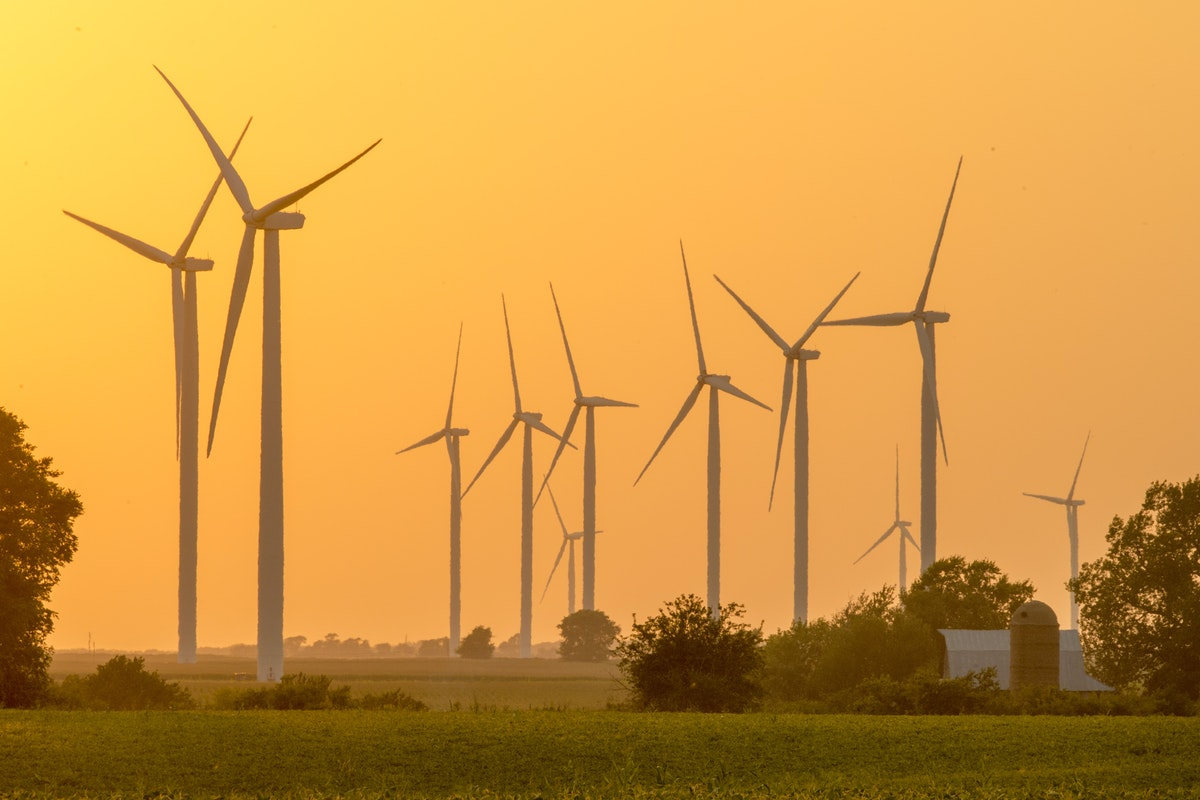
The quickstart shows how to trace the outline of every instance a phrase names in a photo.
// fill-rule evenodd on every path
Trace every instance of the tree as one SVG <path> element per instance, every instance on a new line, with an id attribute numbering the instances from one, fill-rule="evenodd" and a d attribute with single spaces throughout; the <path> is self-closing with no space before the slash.
<path id="1" fill-rule="evenodd" d="M 492 632 L 489 627 L 477 626 L 463 638 L 457 650 L 458 655 L 464 658 L 481 659 L 491 658 L 496 646 L 491 642 Z"/>
<path id="2" fill-rule="evenodd" d="M 1159 694 L 1196 700 L 1200 694 L 1200 475 L 1180 484 L 1157 482 L 1148 488 L 1141 510 L 1124 520 L 1114 516 L 1107 533 L 1108 551 L 1101 559 L 1083 565 L 1077 578 L 1067 585 L 1075 594 L 1080 610 L 1080 632 L 1091 669 L 1098 678 L 1119 688 L 1140 686 Z"/>
<path id="3" fill-rule="evenodd" d="M 904 609 L 923 621 L 933 629 L 950 628 L 988 630 L 1007 629 L 1015 609 L 1033 598 L 1034 588 L 1029 581 L 1011 582 L 992 561 L 984 559 L 968 562 L 960 555 L 934 561 L 903 595 L 901 601 Z"/>
<path id="4" fill-rule="evenodd" d="M 559 652 L 561 659 L 569 661 L 600 662 L 607 660 L 611 654 L 613 643 L 620 632 L 619 626 L 609 618 L 607 614 L 599 610 L 583 609 L 564 617 L 558 626 L 562 636 Z"/>
<path id="5" fill-rule="evenodd" d="M 68 704 L 91 709 L 113 710 L 186 709 L 195 706 L 190 692 L 178 683 L 165 681 L 158 672 L 146 670 L 143 657 L 128 658 L 124 655 L 118 655 L 98 666 L 95 673 L 85 677 L 69 676 L 63 682 L 61 693 Z"/>
<path id="6" fill-rule="evenodd" d="M 53 628 L 54 613 L 46 606 L 51 590 L 59 578 L 60 568 L 71 560 L 78 546 L 72 523 L 83 511 L 78 495 L 54 482 L 61 473 L 53 469 L 50 457 L 35 457 L 33 446 L 24 441 L 25 423 L 0 407 L 0 706 L 29 706 L 39 702 L 50 685 L 48 673 L 51 652 L 45 640 Z"/>
<path id="7" fill-rule="evenodd" d="M 634 622 L 630 636 L 617 644 L 619 665 L 637 706 L 652 710 L 743 711 L 758 704 L 762 695 L 762 631 L 738 621 L 744 616 L 744 608 L 735 602 L 720 606 L 719 616 L 714 617 L 705 602 L 696 595 L 687 594 L 670 601 L 658 614 L 641 623 Z"/>

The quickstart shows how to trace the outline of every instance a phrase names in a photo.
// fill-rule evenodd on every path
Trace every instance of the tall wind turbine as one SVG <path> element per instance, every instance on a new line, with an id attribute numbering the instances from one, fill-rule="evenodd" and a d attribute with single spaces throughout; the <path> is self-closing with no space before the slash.
<path id="1" fill-rule="evenodd" d="M 804 345 L 861 273 L 856 273 L 810 325 L 795 343 L 789 344 L 758 314 L 715 274 L 716 280 L 737 302 L 768 337 L 782 349 L 785 360 L 779 434 L 769 504 L 769 509 L 772 504 L 793 387 L 793 365 L 795 369 L 796 409 L 794 439 L 794 620 L 808 621 L 809 458 L 807 362 L 819 358 L 820 351 L 802 349 Z"/>
<path id="2" fill-rule="evenodd" d="M 920 533 L 921 566 L 922 572 L 936 560 L 937 512 L 937 439 L 940 434 L 944 460 L 948 463 L 936 388 L 935 325 L 949 321 L 950 315 L 946 312 L 926 310 L 926 304 L 938 253 L 940 248 L 962 163 L 960 157 L 950 192 L 937 235 L 923 286 L 912 311 L 877 315 L 825 322 L 828 326 L 898 326 L 913 323 L 922 357 L 921 452 L 921 504 Z"/>
<path id="3" fill-rule="evenodd" d="M 897 447 L 896 465 L 895 518 L 890 528 L 861 556 L 852 563 L 858 564 L 863 558 L 887 539 L 894 532 L 898 532 L 899 546 L 899 577 L 898 590 L 903 594 L 907 589 L 906 542 L 921 550 L 909 530 L 910 522 L 901 520 L 899 496 L 899 459 Z"/>
<path id="4" fill-rule="evenodd" d="M 256 231 L 264 230 L 262 363 L 259 549 L 258 577 L 259 593 L 257 652 L 259 681 L 279 681 L 283 671 L 283 496 L 281 353 L 281 300 L 279 230 L 301 229 L 305 220 L 304 214 L 283 211 L 351 165 L 379 144 L 380 139 L 346 163 L 309 184 L 257 208 L 252 204 L 246 185 L 190 105 L 162 71 L 158 70 L 184 107 L 202 135 L 241 209 L 246 227 L 239 252 L 219 365 L 206 451 L 211 452 L 229 358 L 251 274 Z"/>
<path id="5" fill-rule="evenodd" d="M 461 519 L 461 493 L 460 438 L 469 434 L 469 429 L 452 427 L 452 414 L 461 346 L 462 325 L 460 325 L 458 344 L 448 408 L 443 428 L 396 453 L 403 453 L 445 439 L 451 467 L 450 494 L 450 602 L 449 651 L 451 656 L 456 654 L 460 641 L 461 543 L 460 539 Z"/>
<path id="6" fill-rule="evenodd" d="M 586 409 L 583 481 L 583 527 L 582 536 L 583 558 L 583 609 L 595 609 L 595 554 L 596 512 L 596 453 L 594 411 L 596 407 L 636 407 L 636 404 L 595 396 L 583 396 L 560 310 L 551 284 L 551 291 L 575 391 L 574 407 L 564 429 L 562 439 L 552 460 L 535 503 L 548 484 L 549 476 L 566 446 L 577 422 L 581 410 Z"/>
<path id="7" fill-rule="evenodd" d="M 523 410 L 521 403 L 515 365 L 515 361 L 505 302 L 502 296 L 505 324 L 514 394 L 515 408 L 512 420 L 500 437 L 497 443 L 463 493 L 464 498 L 487 467 L 507 443 L 519 424 L 524 424 L 521 497 L 521 580 L 519 654 L 521 658 L 529 658 L 531 653 L 532 601 L 532 534 L 533 500 L 532 433 L 534 429 L 561 441 L 562 437 L 540 421 L 543 414 Z"/>
<path id="8" fill-rule="evenodd" d="M 1070 551 L 1070 571 L 1072 580 L 1078 578 L 1078 507 L 1085 504 L 1084 500 L 1074 498 L 1076 486 L 1090 437 L 1090 431 L 1086 437 L 1080 460 L 1067 496 L 1062 498 L 1025 492 L 1027 496 L 1065 506 L 1067 521 Z M 1074 592 L 1070 592 L 1070 616 L 1072 629 L 1078 629 L 1078 608 Z"/>
<path id="9" fill-rule="evenodd" d="M 563 540 L 547 580 L 541 600 L 543 600 L 548 590 L 552 579 L 562 559 L 564 551 L 568 551 L 568 614 L 574 614 L 576 610 L 575 601 L 576 592 L 575 567 L 575 542 L 584 539 L 585 531 L 569 532 L 551 489 L 549 493 L 554 510 L 562 530 Z M 548 484 L 543 484 L 544 488 L 549 489 Z M 593 531 L 594 535 L 603 531 Z"/>
<path id="10" fill-rule="evenodd" d="M 682 242 L 680 242 L 690 312 L 697 353 L 699 372 L 694 386 L 657 447 L 635 481 L 636 486 L 671 436 L 691 410 L 705 385 L 709 388 L 708 456 L 707 461 L 707 602 L 711 613 L 715 616 L 720 612 L 720 461 L 719 392 L 725 392 L 770 411 L 769 407 L 733 385 L 729 376 L 710 373 L 707 368 L 703 353 L 691 286 Z"/>
<path id="11" fill-rule="evenodd" d="M 170 268 L 175 372 L 176 449 L 179 462 L 179 569 L 178 592 L 178 663 L 196 663 L 198 514 L 198 412 L 199 382 L 197 295 L 196 272 L 212 270 L 212 260 L 191 258 L 187 254 L 223 179 L 219 173 L 183 241 L 173 255 L 134 238 L 64 210 L 64 214 L 117 241 L 136 253 Z M 234 156 L 250 123 L 248 122 L 231 151 L 230 158 Z"/>

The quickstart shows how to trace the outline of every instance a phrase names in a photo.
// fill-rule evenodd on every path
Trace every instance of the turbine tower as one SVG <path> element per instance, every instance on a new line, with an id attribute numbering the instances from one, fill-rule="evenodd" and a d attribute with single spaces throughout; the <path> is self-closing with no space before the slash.
<path id="1" fill-rule="evenodd" d="M 937 514 L 937 440 L 940 435 L 944 461 L 948 463 L 936 387 L 935 325 L 950 320 L 949 313 L 926 310 L 926 304 L 938 253 L 940 248 L 962 163 L 960 158 L 932 252 L 925 280 L 914 309 L 910 311 L 823 322 L 830 326 L 900 326 L 913 322 L 922 358 L 921 427 L 921 493 L 920 544 L 922 572 L 936 560 Z"/>
<path id="2" fill-rule="evenodd" d="M 264 230 L 263 303 L 259 539 L 258 579 L 259 593 L 257 651 L 259 681 L 279 681 L 283 671 L 283 479 L 281 357 L 281 299 L 279 231 L 300 229 L 306 220 L 303 214 L 283 211 L 351 165 L 379 144 L 380 139 L 346 163 L 307 185 L 257 208 L 252 204 L 246 185 L 190 105 L 162 71 L 158 70 L 193 120 L 219 166 L 229 188 L 242 210 L 246 227 L 239 252 L 218 371 L 206 452 L 211 453 L 221 398 L 230 355 L 251 274 L 256 231 Z"/>
<path id="3" fill-rule="evenodd" d="M 460 328 L 448 410 L 443 428 L 396 453 L 404 453 L 444 439 L 448 450 L 451 470 L 450 489 L 450 593 L 449 654 L 454 657 L 460 643 L 460 630 L 461 548 L 460 532 L 461 528 L 461 483 L 460 438 L 469 434 L 469 429 L 452 427 L 452 414 L 461 346 L 462 327 L 460 323 Z"/>
<path id="4" fill-rule="evenodd" d="M 178 663 L 196 663 L 198 515 L 198 415 L 199 379 L 197 293 L 196 272 L 212 270 L 212 260 L 188 257 L 188 252 L 223 179 L 219 173 L 183 241 L 173 255 L 134 238 L 64 210 L 64 214 L 117 241 L 136 253 L 170 268 L 175 375 L 176 452 L 179 463 L 179 569 L 178 592 Z M 231 151 L 230 158 L 234 156 L 249 126 L 249 121 Z"/>
<path id="5" fill-rule="evenodd" d="M 633 483 L 636 486 L 671 436 L 696 403 L 701 391 L 706 385 L 709 389 L 709 410 L 707 476 L 707 602 L 711 613 L 716 617 L 720 611 L 720 460 L 719 393 L 724 392 L 771 411 L 769 407 L 734 386 L 729 376 L 710 373 L 705 363 L 683 245 L 680 241 L 680 247 L 699 368 L 695 385 L 647 463 Z"/>
<path id="6" fill-rule="evenodd" d="M 890 528 L 861 556 L 852 563 L 856 565 L 867 555 L 886 540 L 892 533 L 898 531 L 899 547 L 899 577 L 898 590 L 902 594 L 907 590 L 906 541 L 910 543 L 920 551 L 919 546 L 909 530 L 910 522 L 901 519 L 899 497 L 899 458 L 897 447 L 896 463 L 895 518 Z"/>
<path id="7" fill-rule="evenodd" d="M 1070 552 L 1070 571 L 1072 581 L 1078 577 L 1078 507 L 1085 504 L 1084 500 L 1074 498 L 1076 486 L 1090 437 L 1090 431 L 1086 437 L 1080 460 L 1067 496 L 1062 498 L 1025 492 L 1027 496 L 1065 506 L 1066 512 Z M 1078 630 L 1078 608 L 1074 592 L 1070 592 L 1070 616 L 1072 629 Z"/>
<path id="8" fill-rule="evenodd" d="M 785 360 L 785 368 L 778 441 L 769 504 L 769 510 L 772 504 L 793 387 L 793 365 L 795 369 L 796 410 L 794 438 L 794 620 L 808 622 L 809 450 L 807 362 L 819 358 L 820 351 L 802 349 L 804 345 L 861 273 L 856 273 L 810 325 L 796 343 L 790 344 L 715 274 L 714 277 L 770 339 L 782 349 Z"/>
<path id="9" fill-rule="evenodd" d="M 531 658 L 532 598 L 532 530 L 533 496 L 532 433 L 534 429 L 561 441 L 562 437 L 541 422 L 542 414 L 523 410 L 521 403 L 515 365 L 515 361 L 505 302 L 502 296 L 506 333 L 514 393 L 515 408 L 512 420 L 463 493 L 464 497 L 507 443 L 519 424 L 524 424 L 521 497 L 521 578 L 519 652 L 521 658 Z"/>
<path id="10" fill-rule="evenodd" d="M 575 542 L 584 539 L 585 531 L 570 533 L 564 521 L 551 489 L 549 493 L 554 510 L 563 533 L 563 540 L 547 580 L 541 600 L 543 600 L 547 592 L 551 581 L 562 559 L 564 550 L 568 550 L 568 615 L 574 614 L 576 610 L 575 601 L 576 592 L 575 567 Z M 544 488 L 549 488 L 547 484 L 543 484 Z M 597 534 L 603 531 L 592 531 Z"/>
<path id="11" fill-rule="evenodd" d="M 583 527 L 582 536 L 583 558 L 583 609 L 595 610 L 595 554 L 596 512 L 596 454 L 594 409 L 598 407 L 636 407 L 636 404 L 595 396 L 584 396 L 572 356 L 560 310 L 551 284 L 551 291 L 575 391 L 574 407 L 567 421 L 560 444 L 555 453 L 535 502 L 540 498 L 542 491 L 546 489 L 550 475 L 571 436 L 581 411 L 586 408 L 583 483 Z"/>

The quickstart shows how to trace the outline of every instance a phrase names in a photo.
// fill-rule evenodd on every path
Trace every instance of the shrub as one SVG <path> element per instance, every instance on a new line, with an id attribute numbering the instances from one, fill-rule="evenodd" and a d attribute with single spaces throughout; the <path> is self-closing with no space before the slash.
<path id="1" fill-rule="evenodd" d="M 372 693 L 365 694 L 355 705 L 360 708 L 367 710 L 374 710 L 389 709 L 403 711 L 424 711 L 428 708 L 425 703 L 398 689 L 376 694 Z"/>
<path id="2" fill-rule="evenodd" d="M 118 655 L 98 666 L 95 673 L 87 676 L 67 676 L 57 691 L 57 703 L 68 707 L 107 710 L 187 709 L 194 706 L 191 694 L 177 683 L 165 681 L 157 671 L 146 671 L 143 657 L 129 658 L 123 655 Z"/>
<path id="3" fill-rule="evenodd" d="M 224 689 L 214 694 L 212 702 L 214 708 L 236 710 L 259 709 L 288 710 L 313 710 L 350 708 L 350 686 L 332 687 L 332 680 L 328 675 L 285 674 L 275 686 L 244 690 Z"/>

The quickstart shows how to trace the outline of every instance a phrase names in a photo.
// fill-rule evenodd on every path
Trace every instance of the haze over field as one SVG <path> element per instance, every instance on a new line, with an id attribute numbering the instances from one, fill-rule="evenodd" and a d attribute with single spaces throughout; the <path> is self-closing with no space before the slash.
<path id="1" fill-rule="evenodd" d="M 597 416 L 599 477 L 596 602 L 624 628 L 679 593 L 705 590 L 704 419 L 694 411 L 635 489 L 632 485 L 694 379 L 694 345 L 678 251 L 684 240 L 708 366 L 779 411 L 779 354 L 711 276 L 715 272 L 787 336 L 800 332 L 855 272 L 863 272 L 832 316 L 858 316 L 913 308 L 957 161 L 964 161 L 928 304 L 952 316 L 937 332 L 938 386 L 950 465 L 939 470 L 939 554 L 991 558 L 1067 619 L 1068 542 L 1061 512 L 1020 493 L 1066 494 L 1085 434 L 1093 432 L 1078 488 L 1081 562 L 1098 558 L 1109 519 L 1136 511 L 1151 480 L 1182 480 L 1200 471 L 1194 318 L 1200 248 L 1195 232 L 1200 173 L 1196 6 L 891 4 L 730 6 L 628 3 L 581 11 L 546 2 L 513 5 L 360 3 L 335 12 L 319 4 L 207 3 L 203 10 L 74 1 L 10 9 L 0 40 L 0 256 L 0 403 L 29 423 L 28 437 L 83 498 L 79 552 L 54 593 L 55 647 L 175 648 L 178 520 L 169 274 L 61 215 L 63 207 L 163 247 L 179 241 L 217 171 L 198 133 L 151 65 L 162 67 L 225 146 L 255 116 L 235 163 L 259 201 L 321 176 L 381 136 L 379 148 L 300 204 L 307 226 L 281 237 L 286 554 L 284 634 L 357 636 L 391 642 L 447 635 L 447 461 L 439 447 L 394 456 L 444 418 L 460 320 L 465 327 L 453 422 L 472 431 L 462 442 L 463 471 L 472 476 L 511 418 L 511 385 L 499 296 L 505 292 L 523 401 L 561 431 L 574 395 L 547 283 L 553 280 L 583 387 L 641 407 Z M 902 516 L 918 526 L 919 351 L 908 328 L 821 328 L 806 345 L 823 353 L 808 369 L 811 436 L 810 616 L 829 615 L 851 596 L 896 580 L 895 551 L 888 545 L 851 567 L 894 515 L 895 446 L 899 445 Z M 259 260 L 231 361 L 213 455 L 200 463 L 199 643 L 255 641 L 261 292 Z M 741 601 L 769 632 L 791 622 L 791 489 L 766 510 L 779 416 L 741 403 L 723 404 L 722 599 Z M 518 630 L 520 454 L 506 448 L 463 502 L 462 624 L 490 626 L 501 641 Z M 205 431 L 242 224 L 236 202 L 223 186 L 191 252 L 217 264 L 199 279 L 201 428 Z M 569 528 L 580 528 L 581 454 L 567 450 L 552 483 Z M 544 583 L 562 536 L 545 500 L 535 510 L 533 585 Z M 562 570 L 533 615 L 533 641 L 551 640 L 567 607 Z M 538 478 L 555 445 L 544 436 L 533 445 Z M 791 461 L 784 455 L 779 486 L 790 487 Z"/>

